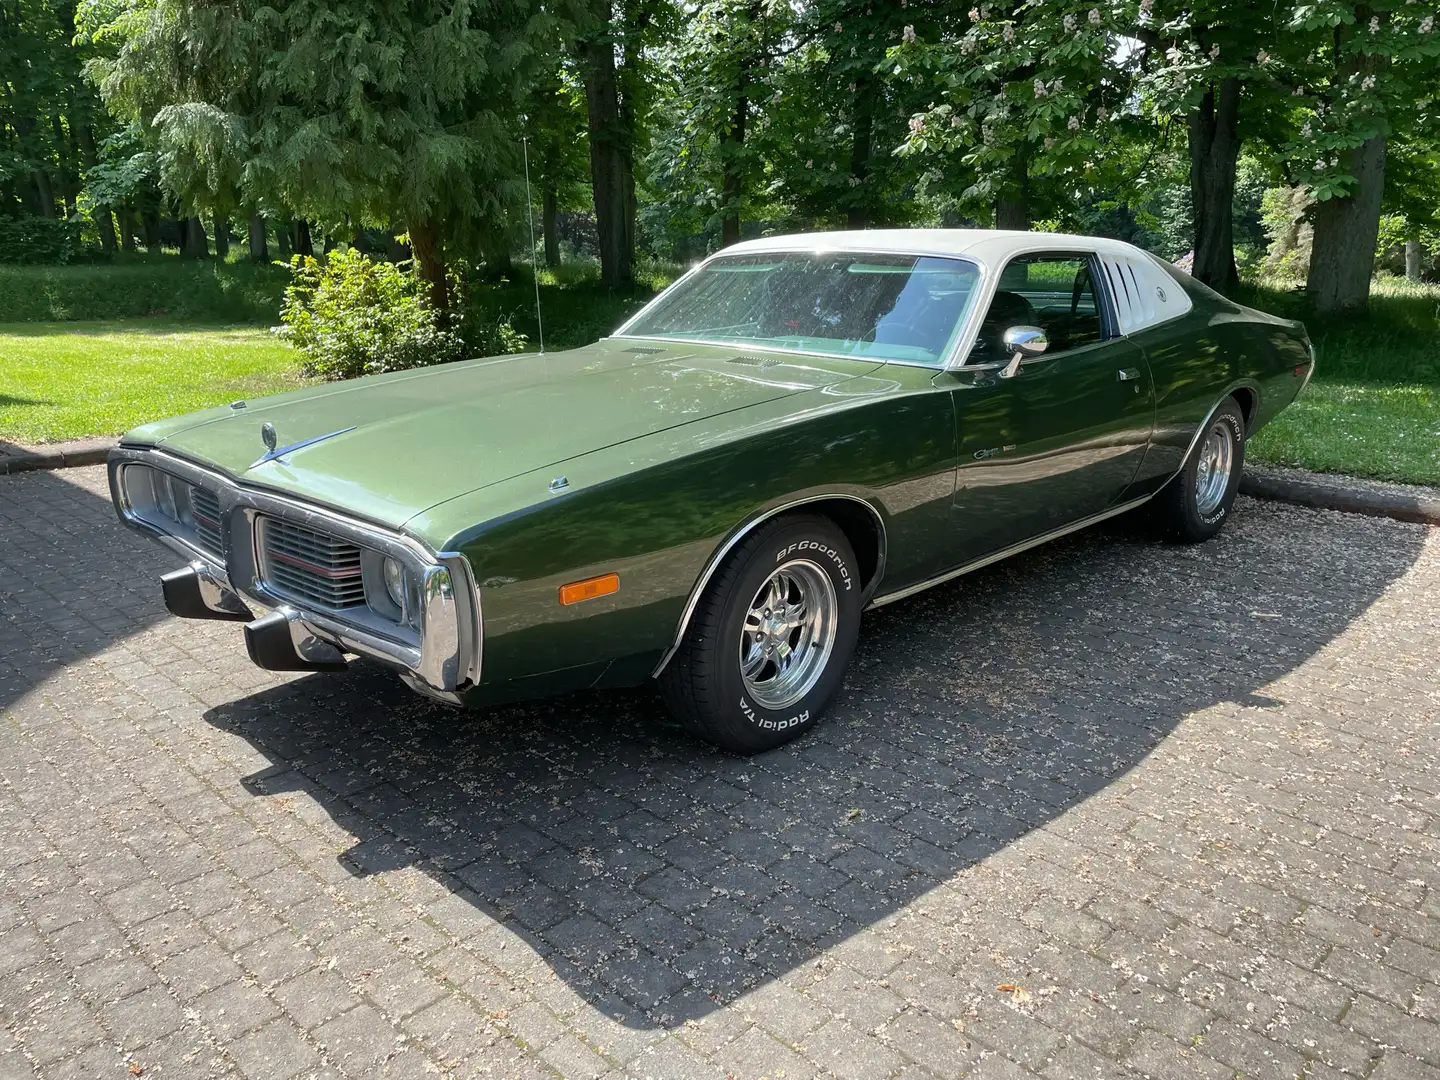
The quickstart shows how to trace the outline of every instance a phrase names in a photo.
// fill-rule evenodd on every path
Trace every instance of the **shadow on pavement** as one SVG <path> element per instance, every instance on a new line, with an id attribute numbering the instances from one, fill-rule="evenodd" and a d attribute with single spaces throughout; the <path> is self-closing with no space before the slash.
<path id="1" fill-rule="evenodd" d="M 175 567 L 176 557 L 118 524 L 102 471 L 87 469 L 25 472 L 0 476 L 0 711 L 9 707 L 22 695 L 40 686 L 58 670 L 96 655 L 163 623 L 167 616 L 157 585 L 159 576 Z"/>
<path id="2" fill-rule="evenodd" d="M 824 726 L 796 744 L 747 761 L 716 752 L 665 726 L 658 699 L 650 692 L 581 695 L 472 715 L 424 702 L 380 669 L 357 664 L 343 676 L 312 676 L 212 709 L 208 721 L 249 741 L 275 764 L 245 781 L 257 795 L 303 790 L 356 838 L 341 860 L 357 876 L 414 865 L 517 934 L 578 994 L 636 1027 L 695 1019 L 805 962 L 1123 776 L 1190 713 L 1223 701 L 1264 709 L 1277 703 L 1267 687 L 1340 635 L 1419 555 L 1422 531 L 1359 517 L 1314 514 L 1246 501 L 1219 540 L 1193 549 L 1158 545 L 1125 523 L 1068 539 L 867 616 L 855 666 Z M 1324 530 L 1324 559 L 1314 558 L 1314 530 Z"/>

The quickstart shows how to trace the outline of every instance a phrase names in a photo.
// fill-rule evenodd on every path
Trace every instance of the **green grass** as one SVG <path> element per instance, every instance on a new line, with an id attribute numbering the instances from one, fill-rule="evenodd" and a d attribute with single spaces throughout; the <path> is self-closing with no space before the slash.
<path id="1" fill-rule="evenodd" d="M 245 261 L 189 260 L 170 255 L 121 257 L 108 264 L 60 266 L 0 266 L 0 323 L 163 317 L 199 323 L 268 325 L 278 322 L 281 297 L 289 275 L 284 267 Z"/>
<path id="2" fill-rule="evenodd" d="M 1248 449 L 1251 460 L 1408 483 L 1440 485 L 1440 287 L 1387 279 L 1375 282 L 1369 313 L 1320 319 L 1307 312 L 1302 294 L 1292 290 L 1264 287 L 1247 291 L 1241 301 L 1279 314 L 1304 320 L 1318 351 L 1315 377 L 1299 400 L 1255 437 Z"/>
<path id="3" fill-rule="evenodd" d="M 296 352 L 263 329 L 189 329 L 167 322 L 0 323 L 0 440 L 35 443 L 122 432 L 137 424 L 238 399 L 282 391 L 302 385 Z"/>

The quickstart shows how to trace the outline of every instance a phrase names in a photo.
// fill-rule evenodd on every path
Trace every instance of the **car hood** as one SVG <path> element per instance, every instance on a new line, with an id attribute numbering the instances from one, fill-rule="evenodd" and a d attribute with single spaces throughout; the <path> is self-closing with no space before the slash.
<path id="1" fill-rule="evenodd" d="M 819 389 L 875 369 L 875 361 L 759 353 L 633 339 L 607 339 L 585 348 L 552 354 L 521 354 L 356 379 L 202 412 L 138 428 L 125 436 L 126 444 L 148 444 L 221 471 L 244 483 L 288 493 L 396 528 L 427 508 L 477 489 L 633 439 L 780 398 Z M 267 461 L 261 425 L 274 427 L 277 447 L 295 448 Z"/>

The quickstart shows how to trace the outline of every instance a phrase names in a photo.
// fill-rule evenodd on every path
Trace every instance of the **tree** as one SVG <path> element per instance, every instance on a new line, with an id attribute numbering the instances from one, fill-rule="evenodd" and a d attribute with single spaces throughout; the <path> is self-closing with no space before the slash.
<path id="1" fill-rule="evenodd" d="M 896 75 L 929 92 L 927 107 L 911 116 L 902 152 L 928 165 L 920 188 L 949 191 L 974 218 L 994 221 L 996 228 L 1029 228 L 1033 221 L 1075 204 L 1077 191 L 1092 184 L 1136 118 L 1124 115 L 1131 93 L 1131 74 L 1118 49 L 1113 14 L 1079 3 L 1052 7 L 1008 4 L 971 9 L 965 22 L 942 28 L 935 41 L 921 27 L 907 28 L 905 42 L 893 51 Z"/>
<path id="2" fill-rule="evenodd" d="M 1367 304 L 1384 197 L 1387 144 L 1396 129 L 1409 130 L 1416 119 L 1431 113 L 1440 81 L 1440 34 L 1435 33 L 1434 14 L 1398 0 L 1357 3 L 1333 0 L 1322 4 L 1296 6 L 1290 28 L 1314 41 L 1306 85 L 1298 88 L 1305 122 L 1284 149 L 1296 176 L 1312 189 L 1314 237 L 1306 290 L 1316 311 L 1330 312 L 1364 308 Z"/>
<path id="3" fill-rule="evenodd" d="M 473 250 L 514 198 L 520 171 L 519 132 L 512 129 L 537 42 L 556 30 L 553 17 L 518 0 L 497 0 L 482 7 L 463 0 L 420 0 L 402 7 L 373 0 L 301 0 L 278 8 L 253 0 L 222 6 L 197 5 L 186 0 L 141 0 L 141 4 L 101 21 L 91 31 L 98 39 L 115 42 L 115 54 L 91 66 L 110 107 L 137 120 L 160 148 L 163 182 L 189 206 L 222 209 L 265 202 L 287 206 L 297 213 L 296 251 L 308 246 L 309 219 L 333 226 L 364 221 L 404 223 L 432 304 L 443 311 L 450 305 L 447 260 L 456 251 Z"/>

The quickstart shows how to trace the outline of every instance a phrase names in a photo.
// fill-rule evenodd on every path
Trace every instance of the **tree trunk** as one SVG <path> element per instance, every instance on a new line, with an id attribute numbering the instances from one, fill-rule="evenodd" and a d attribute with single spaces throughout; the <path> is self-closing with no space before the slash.
<path id="1" fill-rule="evenodd" d="M 1030 230 L 1028 165 L 1026 154 L 1022 152 L 1015 155 L 1012 159 L 1006 184 L 997 195 L 995 206 L 995 229 L 1026 231 Z"/>
<path id="2" fill-rule="evenodd" d="M 134 212 L 128 208 L 122 207 L 117 213 L 120 232 L 120 245 L 122 252 L 132 255 L 135 251 Z"/>
<path id="3" fill-rule="evenodd" d="M 1353 194 L 1343 198 L 1334 198 L 1317 203 L 1313 209 L 1314 237 L 1306 288 L 1314 310 L 1323 313 L 1364 309 L 1368 304 L 1371 277 L 1373 272 L 1384 185 L 1386 137 L 1383 133 L 1373 137 L 1350 153 L 1349 172 L 1358 180 Z"/>
<path id="4" fill-rule="evenodd" d="M 743 195 L 743 155 L 749 104 L 746 88 L 748 80 L 748 65 L 742 64 L 738 80 L 739 91 L 730 130 L 722 134 L 722 246 L 727 247 L 740 241 L 740 205 Z"/>
<path id="5" fill-rule="evenodd" d="M 409 227 L 411 246 L 417 266 L 418 276 L 428 285 L 428 298 L 431 305 L 443 318 L 448 319 L 450 300 L 446 267 L 441 249 L 437 230 L 430 222 L 412 222 Z"/>
<path id="6" fill-rule="evenodd" d="M 182 218 L 182 254 L 190 257 L 203 258 L 209 256 L 209 248 L 208 239 L 202 220 L 197 217 Z"/>
<path id="7" fill-rule="evenodd" d="M 91 212 L 98 226 L 102 249 L 107 254 L 113 254 L 117 248 L 115 225 L 109 207 L 97 207 Z"/>
<path id="8" fill-rule="evenodd" d="M 158 213 L 152 209 L 142 213 L 141 218 L 143 241 L 148 253 L 159 253 L 162 249 L 161 225 Z"/>
<path id="9" fill-rule="evenodd" d="M 276 226 L 276 239 L 281 259 L 288 263 L 293 255 L 293 224 L 290 220 L 282 219 Z"/>
<path id="10" fill-rule="evenodd" d="M 1410 236 L 1405 243 L 1405 277 L 1410 281 L 1417 283 L 1421 281 L 1421 250 L 1418 238 Z"/>
<path id="11" fill-rule="evenodd" d="M 248 226 L 248 238 L 249 256 L 254 261 L 263 263 L 268 261 L 268 250 L 266 221 L 263 215 L 257 213 L 250 216 Z"/>
<path id="12" fill-rule="evenodd" d="M 313 257 L 314 251 L 309 221 L 298 217 L 294 222 L 294 238 L 293 242 L 295 254 L 307 257 Z"/>
<path id="13" fill-rule="evenodd" d="M 1191 189 L 1194 229 L 1192 277 L 1222 292 L 1230 292 L 1239 281 L 1234 255 L 1232 220 L 1237 161 L 1241 142 L 1238 132 L 1238 109 L 1242 85 L 1237 77 L 1227 76 L 1209 87 L 1204 97 L 1188 118 L 1188 136 L 1191 170 Z"/>
<path id="14" fill-rule="evenodd" d="M 41 214 L 46 217 L 54 218 L 56 214 L 56 205 L 54 192 L 48 172 L 43 168 L 38 168 L 32 171 L 32 175 L 38 198 Z"/>
<path id="15" fill-rule="evenodd" d="M 558 204 L 557 193 L 552 189 L 546 189 L 542 194 L 542 228 L 545 265 L 553 269 L 561 266 L 558 230 Z"/>
<path id="16" fill-rule="evenodd" d="M 93 208 L 92 214 L 99 231 L 102 249 L 106 254 L 112 254 L 116 248 L 116 236 L 114 223 L 109 206 L 98 205 Z M 89 125 L 82 125 L 76 131 L 76 136 L 80 149 L 82 159 L 87 169 L 94 167 L 98 161 L 92 129 Z"/>
<path id="17" fill-rule="evenodd" d="M 229 256 L 229 216 L 216 210 L 213 214 L 213 220 L 215 239 L 215 252 L 217 257 L 222 260 Z"/>
<path id="18" fill-rule="evenodd" d="M 850 165 L 851 201 L 847 211 L 847 223 L 851 229 L 863 229 L 872 225 L 871 196 L 867 184 L 871 163 L 874 109 L 877 90 L 874 78 L 868 74 L 857 76 L 853 110 L 853 133 Z"/>
<path id="19" fill-rule="evenodd" d="M 628 226 L 633 189 L 628 150 L 629 134 L 621 117 L 613 40 L 608 35 L 613 25 L 609 0 L 601 0 L 597 10 L 602 36 L 584 41 L 580 47 L 586 94 L 593 194 L 603 283 L 610 288 L 628 287 L 633 281 L 633 227 Z"/>

